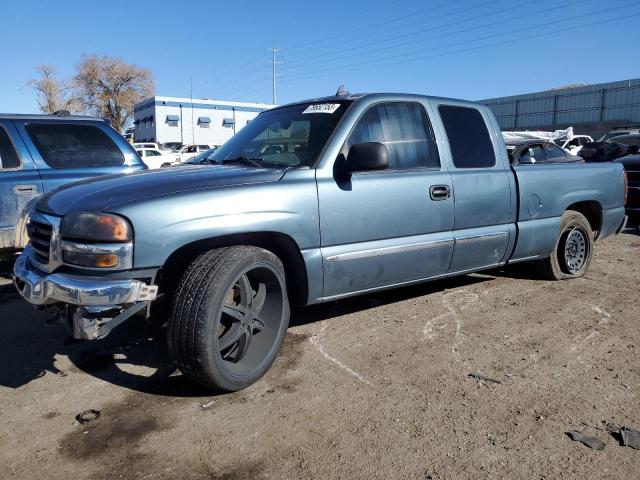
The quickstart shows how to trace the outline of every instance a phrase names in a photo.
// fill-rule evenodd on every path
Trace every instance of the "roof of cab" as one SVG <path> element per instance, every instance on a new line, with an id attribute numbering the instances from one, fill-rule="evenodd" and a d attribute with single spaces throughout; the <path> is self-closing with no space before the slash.
<path id="1" fill-rule="evenodd" d="M 438 102 L 454 102 L 460 104 L 465 104 L 479 106 L 483 107 L 483 104 L 468 100 L 432 96 L 420 94 L 381 92 L 377 92 L 375 93 L 356 93 L 354 94 L 348 93 L 344 95 L 334 95 L 314 98 L 297 101 L 275 107 L 274 109 L 286 107 L 303 104 L 342 101 L 354 101 L 369 97 L 378 97 L 383 100 L 386 97 L 392 98 L 415 99 L 427 99 L 434 100 Z"/>
<path id="2" fill-rule="evenodd" d="M 106 122 L 106 120 L 101 118 L 83 115 L 70 115 L 66 116 L 62 115 L 46 114 L 22 114 L 4 113 L 0 113 L 0 119 L 11 120 L 36 120 L 59 121 L 63 122 L 65 121 L 74 120 L 89 121 Z"/>

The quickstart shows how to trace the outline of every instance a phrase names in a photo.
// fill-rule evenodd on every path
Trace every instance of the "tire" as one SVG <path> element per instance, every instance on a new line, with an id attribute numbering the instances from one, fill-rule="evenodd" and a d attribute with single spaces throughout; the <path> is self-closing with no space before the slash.
<path id="1" fill-rule="evenodd" d="M 542 277 L 551 280 L 562 280 L 582 277 L 587 271 L 592 258 L 594 243 L 594 234 L 586 217 L 577 211 L 568 210 L 562 215 L 560 232 L 553 251 L 548 258 L 540 260 L 536 263 L 537 269 Z"/>
<path id="2" fill-rule="evenodd" d="M 281 348 L 290 318 L 290 312 L 283 265 L 277 257 L 267 250 L 250 246 L 235 246 L 212 250 L 201 255 L 193 261 L 184 274 L 175 293 L 170 312 L 167 331 L 169 351 L 181 372 L 196 383 L 219 391 L 228 392 L 243 389 L 259 380 L 271 366 Z"/>
<path id="3" fill-rule="evenodd" d="M 165 168 L 170 166 L 172 164 L 168 163 L 165 163 L 161 165 L 161 168 Z"/>

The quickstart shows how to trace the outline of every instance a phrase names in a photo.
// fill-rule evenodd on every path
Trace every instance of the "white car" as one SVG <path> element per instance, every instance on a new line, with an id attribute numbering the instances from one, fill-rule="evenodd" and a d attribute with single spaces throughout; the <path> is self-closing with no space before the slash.
<path id="1" fill-rule="evenodd" d="M 172 150 L 168 148 L 161 144 L 156 143 L 152 142 L 137 142 L 139 143 L 134 143 L 132 144 L 133 148 L 137 150 L 140 149 L 154 149 L 162 151 L 170 151 Z"/>
<path id="2" fill-rule="evenodd" d="M 203 145 L 190 145 L 184 146 L 177 150 L 172 153 L 179 155 L 179 161 L 182 163 L 188 160 L 193 157 L 199 153 L 209 150 L 212 146 L 201 144 Z"/>
<path id="3" fill-rule="evenodd" d="M 156 169 L 169 166 L 178 163 L 178 158 L 176 154 L 163 151 L 157 148 L 138 148 L 136 150 L 145 164 L 151 169 Z"/>
<path id="4" fill-rule="evenodd" d="M 584 145 L 593 141 L 592 137 L 585 135 L 574 135 L 571 139 L 563 140 L 556 141 L 556 143 L 563 148 L 568 151 L 573 155 L 577 155 Z"/>

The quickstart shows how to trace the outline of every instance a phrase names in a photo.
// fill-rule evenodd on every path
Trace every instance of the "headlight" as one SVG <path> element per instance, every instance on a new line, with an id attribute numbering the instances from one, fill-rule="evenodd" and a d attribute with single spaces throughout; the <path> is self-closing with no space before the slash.
<path id="1" fill-rule="evenodd" d="M 133 258 L 132 228 L 128 221 L 120 216 L 109 214 L 78 213 L 66 216 L 62 219 L 60 230 L 62 258 L 64 264 L 88 268 L 105 269 L 125 269 L 132 268 Z"/>
<path id="2" fill-rule="evenodd" d="M 78 240 L 92 242 L 130 242 L 132 239 L 132 230 L 129 222 L 120 216 L 109 214 L 79 213 L 67 215 L 63 218 L 60 230 L 60 234 L 63 239 L 72 240 Z"/>

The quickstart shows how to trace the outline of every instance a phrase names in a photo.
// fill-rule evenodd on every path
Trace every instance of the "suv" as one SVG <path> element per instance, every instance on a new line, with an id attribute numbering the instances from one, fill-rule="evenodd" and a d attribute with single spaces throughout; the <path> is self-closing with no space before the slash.
<path id="1" fill-rule="evenodd" d="M 26 240 L 24 225 L 16 227 L 20 213 L 31 200 L 64 184 L 100 175 L 128 172 L 143 170 L 147 168 L 127 141 L 102 119 L 82 116 L 34 115 L 0 114 L 0 206 L 0 256 L 6 256 L 25 246 Z"/>

